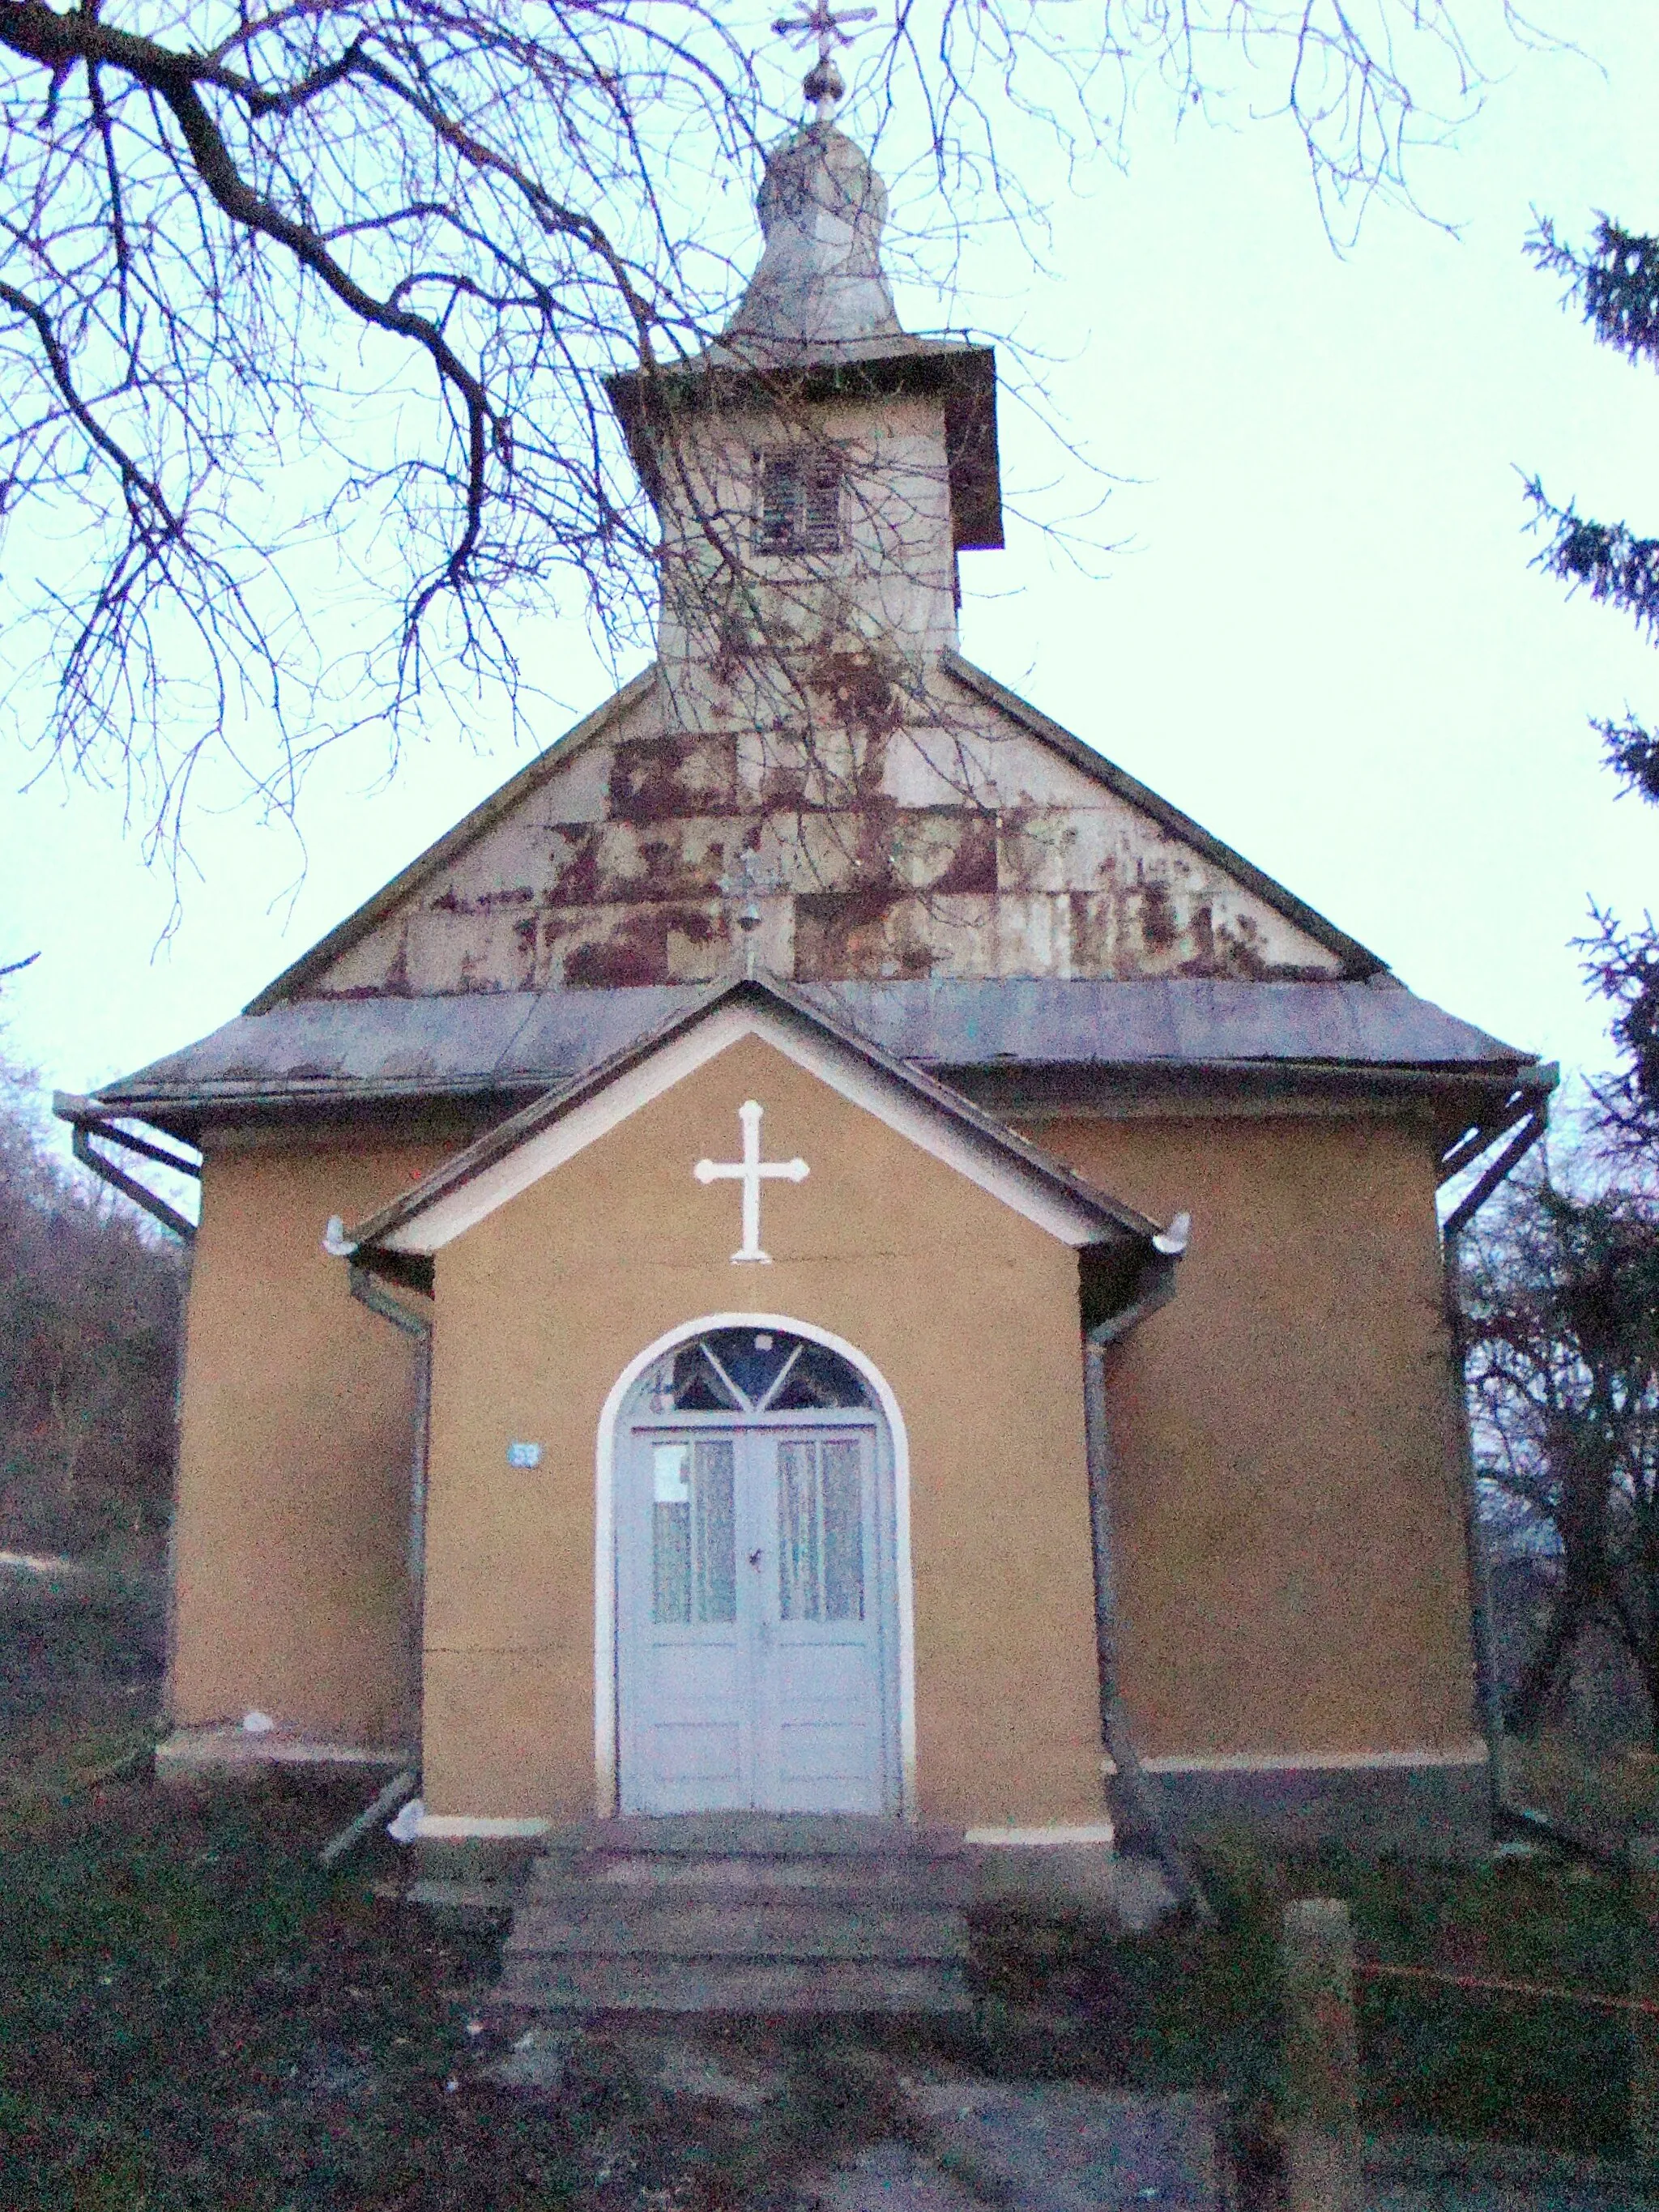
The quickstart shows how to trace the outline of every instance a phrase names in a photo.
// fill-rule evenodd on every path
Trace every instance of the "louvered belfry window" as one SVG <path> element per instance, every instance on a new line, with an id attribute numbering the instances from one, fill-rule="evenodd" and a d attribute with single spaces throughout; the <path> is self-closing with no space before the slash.
<path id="1" fill-rule="evenodd" d="M 843 464 L 840 453 L 821 447 L 800 446 L 761 452 L 757 455 L 758 493 L 756 532 L 757 550 L 775 553 L 825 553 L 841 550 Z"/>

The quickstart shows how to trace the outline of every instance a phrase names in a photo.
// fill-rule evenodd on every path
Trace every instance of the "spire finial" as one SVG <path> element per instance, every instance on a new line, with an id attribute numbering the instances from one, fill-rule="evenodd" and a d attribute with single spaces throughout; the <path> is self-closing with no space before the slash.
<path id="1" fill-rule="evenodd" d="M 830 122 L 835 108 L 845 94 L 846 85 L 832 52 L 836 45 L 850 45 L 852 35 L 842 27 L 845 24 L 874 20 L 878 9 L 871 6 L 836 9 L 828 0 L 803 0 L 801 15 L 778 18 L 772 26 L 775 34 L 787 38 L 799 46 L 816 38 L 818 60 L 804 78 L 803 89 L 807 100 L 814 106 L 817 122 L 822 126 Z"/>
<path id="2" fill-rule="evenodd" d="M 765 917 L 759 900 L 763 895 L 778 893 L 787 886 L 779 869 L 762 870 L 752 850 L 745 847 L 736 857 L 735 868 L 719 878 L 717 887 L 728 902 L 742 902 L 732 918 L 741 936 L 744 977 L 754 981 L 758 972 L 759 950 L 757 935 Z"/>

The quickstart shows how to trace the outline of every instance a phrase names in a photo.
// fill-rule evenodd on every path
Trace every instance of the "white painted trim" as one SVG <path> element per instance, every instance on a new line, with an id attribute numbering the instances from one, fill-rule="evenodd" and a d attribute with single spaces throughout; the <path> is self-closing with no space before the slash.
<path id="1" fill-rule="evenodd" d="M 594 1709 L 596 1809 L 602 1818 L 615 1814 L 617 1802 L 618 1764 L 616 1662 L 615 1486 L 616 1439 L 620 1414 L 629 1391 L 648 1367 L 678 1345 L 710 1331 L 733 1328 L 793 1334 L 824 1346 L 852 1364 L 875 1391 L 888 1428 L 893 1457 L 894 1562 L 898 1637 L 897 1667 L 901 1815 L 914 1821 L 917 1817 L 915 1623 L 908 1431 L 896 1398 L 882 1374 L 860 1349 L 830 1332 L 793 1316 L 725 1311 L 700 1316 L 665 1333 L 631 1359 L 611 1388 L 600 1413 L 596 1450 Z"/>
<path id="2" fill-rule="evenodd" d="M 389 1249 L 433 1255 L 501 1206 L 569 1160 L 737 1041 L 752 1024 L 738 1008 L 717 1008 L 705 1021 L 676 1036 L 618 1075 L 589 1099 L 410 1218 L 383 1239 Z"/>
<path id="3" fill-rule="evenodd" d="M 538 1838 L 550 1832 L 553 1823 L 545 1817 L 504 1817 L 422 1814 L 416 1832 L 417 1838 L 438 1840 Z"/>
<path id="4" fill-rule="evenodd" d="M 158 1765 L 169 1768 L 228 1767 L 268 1765 L 317 1765 L 376 1766 L 394 1769 L 420 1765 L 418 1750 L 368 1747 L 273 1734 L 249 1735 L 236 1723 L 229 1727 L 181 1728 L 157 1744 L 154 1756 Z"/>
<path id="5" fill-rule="evenodd" d="M 602 1138 L 645 1106 L 746 1036 L 755 1036 L 927 1152 L 1066 1244 L 1077 1248 L 1098 1238 L 1100 1216 L 1002 1150 L 824 1033 L 769 1006 L 721 1006 L 613 1078 L 587 1099 L 465 1182 L 433 1200 L 380 1240 L 390 1249 L 432 1255 L 505 1203 Z"/>
<path id="6" fill-rule="evenodd" d="M 1345 1753 L 1263 1753 L 1170 1754 L 1143 1757 L 1139 1763 L 1146 1771 L 1160 1774 L 1281 1772 L 1375 1770 L 1393 1771 L 1425 1767 L 1482 1765 L 1489 1753 L 1485 1742 L 1473 1741 L 1458 1747 Z"/>
<path id="7" fill-rule="evenodd" d="M 1110 1846 L 1115 1841 L 1115 1827 L 1109 1821 L 1085 1824 L 1024 1827 L 975 1827 L 965 1831 L 964 1843 L 979 1847 L 1054 1848 Z"/>

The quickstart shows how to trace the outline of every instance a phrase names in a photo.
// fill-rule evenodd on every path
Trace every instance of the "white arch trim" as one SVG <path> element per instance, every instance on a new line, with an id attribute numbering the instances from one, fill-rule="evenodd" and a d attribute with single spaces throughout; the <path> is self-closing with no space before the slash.
<path id="1" fill-rule="evenodd" d="M 616 1437 L 622 1408 L 632 1387 L 652 1364 L 681 1344 L 714 1330 L 738 1328 L 792 1334 L 822 1346 L 848 1361 L 871 1385 L 887 1424 L 892 1448 L 896 1595 L 901 1813 L 905 1819 L 917 1819 L 914 1607 L 908 1433 L 896 1398 L 882 1374 L 858 1347 L 829 1331 L 794 1316 L 757 1312 L 718 1312 L 678 1325 L 639 1352 L 626 1366 L 607 1395 L 599 1424 L 596 1456 L 594 1708 L 596 1809 L 602 1818 L 616 1813 L 618 1790 L 615 1497 Z"/>

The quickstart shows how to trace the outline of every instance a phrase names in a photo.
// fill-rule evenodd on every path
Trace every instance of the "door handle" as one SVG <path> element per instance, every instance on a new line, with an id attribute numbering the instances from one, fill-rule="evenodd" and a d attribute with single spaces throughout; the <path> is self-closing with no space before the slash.
<path id="1" fill-rule="evenodd" d="M 749 1563 L 751 1567 L 757 1570 L 761 1567 L 763 1558 L 763 1553 L 761 1549 L 757 1549 L 749 1553 Z"/>

